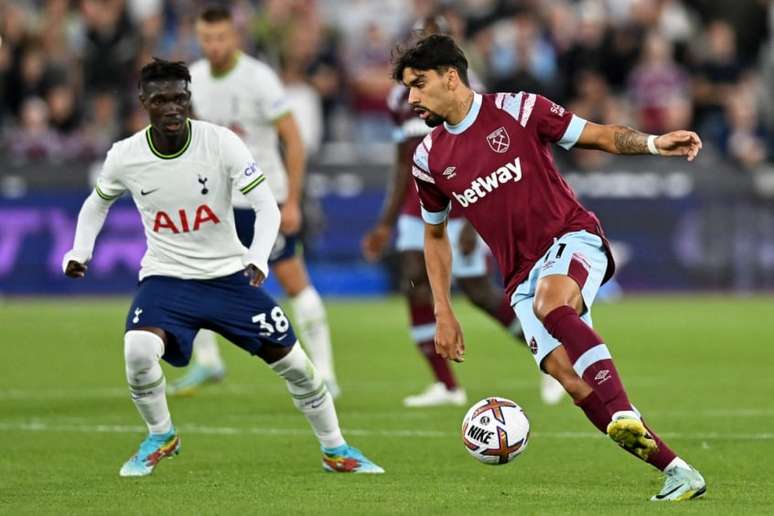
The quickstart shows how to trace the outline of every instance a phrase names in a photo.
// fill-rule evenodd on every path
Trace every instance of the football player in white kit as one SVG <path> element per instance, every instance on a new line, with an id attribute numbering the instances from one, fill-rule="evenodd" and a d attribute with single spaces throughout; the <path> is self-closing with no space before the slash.
<path id="1" fill-rule="evenodd" d="M 193 111 L 196 118 L 228 127 L 240 136 L 255 157 L 267 177 L 267 182 L 280 206 L 281 214 L 280 232 L 269 260 L 270 267 L 288 296 L 300 338 L 334 398 L 340 393 L 334 370 L 331 342 L 325 307 L 317 291 L 310 283 L 304 262 L 296 252 L 302 219 L 300 206 L 305 163 L 305 152 L 299 129 L 288 105 L 283 86 L 271 67 L 239 51 L 238 37 L 229 9 L 222 6 L 211 6 L 202 11 L 196 22 L 197 36 L 205 57 L 191 65 Z M 188 394 L 201 385 L 221 379 L 226 372 L 213 332 L 203 331 L 196 338 L 194 346 L 194 364 L 185 376 L 170 385 L 170 393 Z M 246 245 L 252 240 L 253 212 L 240 196 L 235 196 L 234 201 L 237 231 L 241 241 Z M 284 148 L 284 163 L 279 151 L 280 142 Z"/>
<path id="2" fill-rule="evenodd" d="M 141 265 L 139 287 L 126 318 L 124 344 L 126 375 L 132 400 L 150 432 L 137 451 L 120 469 L 120 476 L 150 475 L 160 460 L 180 453 L 180 441 L 168 408 L 160 358 L 175 366 L 185 366 L 191 358 L 193 338 L 202 327 L 219 333 L 239 347 L 265 361 L 286 383 L 296 407 L 306 416 L 320 443 L 325 471 L 367 473 L 383 473 L 382 469 L 344 442 L 333 401 L 321 377 L 300 346 L 285 313 L 260 286 L 268 273 L 268 259 L 280 225 L 280 214 L 263 173 L 242 141 L 227 128 L 187 118 L 190 111 L 189 71 L 184 63 L 156 60 L 141 69 L 140 100 L 149 115 L 151 126 L 116 144 L 109 151 L 94 191 L 85 201 L 78 218 L 73 248 L 63 259 L 63 270 L 68 277 L 83 278 L 96 241 L 111 204 L 126 191 L 130 193 L 142 217 L 148 248 Z M 250 204 L 255 214 L 254 237 L 247 250 L 236 236 L 231 193 L 236 190 Z"/>

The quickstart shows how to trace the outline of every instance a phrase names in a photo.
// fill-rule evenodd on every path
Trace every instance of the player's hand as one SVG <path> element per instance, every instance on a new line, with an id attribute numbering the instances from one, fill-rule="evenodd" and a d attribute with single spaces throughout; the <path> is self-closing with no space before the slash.
<path id="1" fill-rule="evenodd" d="M 443 358 L 459 362 L 463 362 L 465 349 L 462 329 L 459 323 L 452 313 L 436 316 L 436 331 L 434 339 L 436 352 Z"/>
<path id="2" fill-rule="evenodd" d="M 292 235 L 299 232 L 301 228 L 302 218 L 302 214 L 299 203 L 293 202 L 287 202 L 282 205 L 280 212 L 281 217 L 280 228 L 280 232 L 287 235 Z"/>
<path id="3" fill-rule="evenodd" d="M 262 285 L 265 280 L 264 274 L 253 264 L 250 264 L 245 267 L 244 275 L 250 278 L 250 285 L 254 287 L 258 287 Z"/>
<path id="4" fill-rule="evenodd" d="M 65 276 L 72 278 L 83 278 L 88 268 L 89 267 L 85 264 L 80 263 L 74 260 L 69 260 L 66 267 L 65 272 Z"/>
<path id="5" fill-rule="evenodd" d="M 392 228 L 384 224 L 379 224 L 366 234 L 361 241 L 361 247 L 364 257 L 370 262 L 374 262 L 381 258 L 392 235 Z"/>
<path id="6" fill-rule="evenodd" d="M 464 256 L 467 256 L 474 252 L 478 243 L 478 235 L 472 225 L 467 220 L 465 222 L 459 236 L 458 246 L 461 252 Z"/>
<path id="7" fill-rule="evenodd" d="M 697 133 L 691 131 L 679 130 L 660 135 L 656 138 L 654 143 L 660 154 L 664 156 L 686 156 L 688 161 L 693 161 L 696 157 L 702 147 L 702 142 Z"/>

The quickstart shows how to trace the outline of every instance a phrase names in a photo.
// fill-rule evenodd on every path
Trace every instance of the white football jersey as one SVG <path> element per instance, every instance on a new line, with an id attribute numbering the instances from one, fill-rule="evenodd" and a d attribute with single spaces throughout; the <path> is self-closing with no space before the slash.
<path id="1" fill-rule="evenodd" d="M 266 176 L 274 197 L 280 204 L 287 199 L 288 191 L 287 175 L 278 146 L 278 135 L 274 125 L 275 121 L 290 111 L 287 97 L 280 79 L 270 67 L 248 55 L 240 52 L 235 67 L 222 76 L 214 76 L 206 59 L 199 60 L 190 66 L 192 100 L 194 113 L 200 119 L 230 128 L 242 138 Z M 246 207 L 239 198 L 235 197 L 238 207 Z"/>
<path id="2" fill-rule="evenodd" d="M 97 195 L 106 200 L 112 200 L 129 191 L 141 215 L 147 241 L 147 250 L 141 262 L 140 279 L 154 274 L 185 279 L 208 279 L 226 276 L 244 268 L 242 258 L 246 250 L 237 237 L 232 206 L 232 193 L 234 189 L 246 194 L 264 182 L 265 178 L 244 143 L 230 130 L 207 122 L 189 120 L 189 139 L 181 150 L 173 155 L 163 155 L 154 148 L 150 135 L 150 127 L 114 144 L 107 156 L 95 188 Z"/>

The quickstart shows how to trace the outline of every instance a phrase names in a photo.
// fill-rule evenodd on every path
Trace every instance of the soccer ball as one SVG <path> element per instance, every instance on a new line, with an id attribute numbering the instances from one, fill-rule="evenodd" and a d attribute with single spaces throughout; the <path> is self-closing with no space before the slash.
<path id="1" fill-rule="evenodd" d="M 470 454 L 482 463 L 494 465 L 506 464 L 514 459 L 524 451 L 528 442 L 530 427 L 528 418 L 520 406 L 511 400 L 498 397 L 488 397 L 472 405 L 463 419 L 462 428 L 463 443 Z"/>

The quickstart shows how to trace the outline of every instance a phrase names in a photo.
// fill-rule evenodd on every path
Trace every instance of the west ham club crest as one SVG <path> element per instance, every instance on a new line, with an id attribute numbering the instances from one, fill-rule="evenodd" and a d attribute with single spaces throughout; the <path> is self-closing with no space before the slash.
<path id="1" fill-rule="evenodd" d="M 487 136 L 487 142 L 492 150 L 497 153 L 505 153 L 508 149 L 510 145 L 510 139 L 508 134 L 504 127 L 500 127 Z"/>

